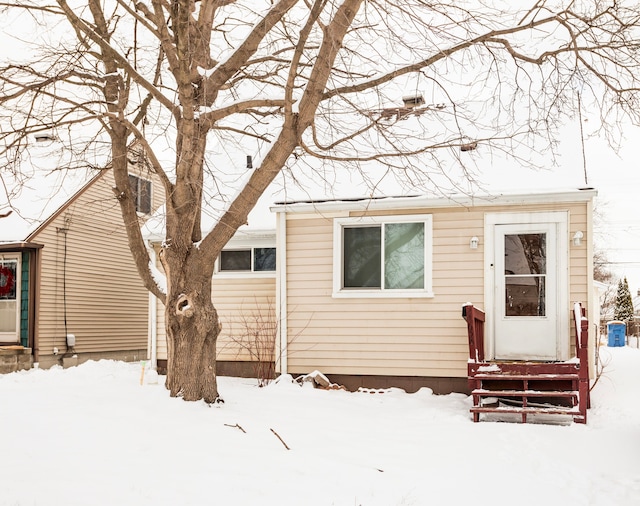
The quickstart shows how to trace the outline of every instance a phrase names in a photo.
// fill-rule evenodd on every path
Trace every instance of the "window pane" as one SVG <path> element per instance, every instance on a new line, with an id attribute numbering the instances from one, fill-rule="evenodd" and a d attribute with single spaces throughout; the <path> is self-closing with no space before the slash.
<path id="1" fill-rule="evenodd" d="M 246 250 L 223 250 L 220 255 L 220 271 L 251 271 L 251 250 Z"/>
<path id="2" fill-rule="evenodd" d="M 254 248 L 254 271 L 276 271 L 276 248 Z"/>
<path id="3" fill-rule="evenodd" d="M 0 261 L 0 332 L 17 332 L 17 295 L 18 291 L 17 282 L 17 274 L 18 262 L 15 260 Z"/>
<path id="4" fill-rule="evenodd" d="M 17 317 L 16 313 L 17 309 L 17 303 L 15 300 L 11 301 L 4 300 L 0 300 L 0 332 L 16 332 L 17 328 Z"/>
<path id="5" fill-rule="evenodd" d="M 142 213 L 149 214 L 151 211 L 151 181 L 139 179 L 139 187 L 138 204 L 137 211 Z"/>
<path id="6" fill-rule="evenodd" d="M 344 272 L 343 287 L 348 288 L 364 288 L 381 287 L 381 226 L 373 227 L 347 227 L 343 229 L 343 258 Z"/>
<path id="7" fill-rule="evenodd" d="M 545 280 L 545 276 L 506 276 L 505 281 L 506 299 L 505 316 L 545 316 L 546 313 L 545 308 L 546 303 Z"/>
<path id="8" fill-rule="evenodd" d="M 385 289 L 424 289 L 424 257 L 425 253 L 424 234 L 424 223 L 397 223 L 385 225 Z"/>
<path id="9" fill-rule="evenodd" d="M 505 235 L 505 275 L 546 274 L 546 233 L 539 233 L 537 234 L 519 234 Z"/>
<path id="10" fill-rule="evenodd" d="M 145 180 L 130 174 L 129 179 L 135 203 L 136 211 L 147 214 L 151 212 L 151 181 Z"/>
<path id="11" fill-rule="evenodd" d="M 17 288 L 17 267 L 18 263 L 17 260 L 5 260 L 0 262 L 0 300 L 16 300 Z"/>
<path id="12" fill-rule="evenodd" d="M 129 175 L 129 180 L 130 186 L 134 196 L 134 198 L 137 202 L 138 186 L 138 177 L 134 175 L 130 174 Z"/>

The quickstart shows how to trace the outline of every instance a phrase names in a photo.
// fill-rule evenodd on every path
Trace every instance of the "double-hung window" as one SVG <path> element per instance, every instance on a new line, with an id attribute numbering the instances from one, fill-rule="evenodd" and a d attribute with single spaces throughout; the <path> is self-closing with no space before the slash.
<path id="1" fill-rule="evenodd" d="M 136 211 L 143 214 L 149 214 L 151 211 L 151 181 L 143 179 L 135 175 L 130 174 L 129 179 L 135 203 Z"/>
<path id="2" fill-rule="evenodd" d="M 431 252 L 432 248 L 432 215 L 404 215 L 396 216 L 349 218 L 338 218 L 334 220 L 334 297 L 427 297 L 432 296 Z"/>

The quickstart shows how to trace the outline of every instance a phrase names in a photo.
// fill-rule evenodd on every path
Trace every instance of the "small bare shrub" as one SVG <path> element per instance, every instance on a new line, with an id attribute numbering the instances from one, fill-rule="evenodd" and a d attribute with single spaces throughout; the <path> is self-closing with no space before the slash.
<path id="1" fill-rule="evenodd" d="M 281 363 L 282 351 L 277 349 L 277 342 L 281 320 L 277 314 L 272 299 L 268 299 L 266 303 L 262 303 L 256 298 L 252 308 L 246 311 L 242 309 L 239 317 L 235 318 L 231 324 L 228 337 L 229 341 L 228 346 L 236 349 L 236 357 L 249 357 L 252 367 L 253 375 L 257 380 L 260 387 L 266 386 L 271 380 L 275 379 L 277 366 Z M 289 342 L 295 341 L 295 336 L 289 338 Z"/>

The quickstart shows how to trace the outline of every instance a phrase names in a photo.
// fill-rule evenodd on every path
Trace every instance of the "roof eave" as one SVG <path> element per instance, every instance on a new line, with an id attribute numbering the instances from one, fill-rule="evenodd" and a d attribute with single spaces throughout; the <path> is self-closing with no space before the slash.
<path id="1" fill-rule="evenodd" d="M 0 252 L 12 251 L 19 251 L 34 250 L 43 248 L 44 246 L 43 244 L 30 242 L 20 241 L 14 242 L 0 242 Z"/>
<path id="2" fill-rule="evenodd" d="M 546 191 L 523 193 L 498 193 L 490 195 L 473 196 L 469 195 L 459 195 L 435 198 L 423 196 L 401 197 L 393 197 L 374 199 L 293 202 L 285 202 L 274 205 L 270 208 L 272 212 L 281 213 L 312 213 L 319 212 L 395 210 L 400 209 L 423 208 L 479 207 L 492 206 L 553 203 L 566 202 L 587 202 L 597 196 L 597 190 L 590 188 L 581 188 L 557 191 Z"/>

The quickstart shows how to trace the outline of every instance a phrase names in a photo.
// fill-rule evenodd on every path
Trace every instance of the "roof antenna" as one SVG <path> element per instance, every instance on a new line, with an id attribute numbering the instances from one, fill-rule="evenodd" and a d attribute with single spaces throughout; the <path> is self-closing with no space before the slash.
<path id="1" fill-rule="evenodd" d="M 577 93 L 578 109 L 578 115 L 580 127 L 580 135 L 581 147 L 583 163 L 583 169 L 585 185 L 588 185 L 587 158 L 586 160 L 585 143 L 583 125 L 583 121 L 581 109 L 581 98 L 579 90 Z"/>

